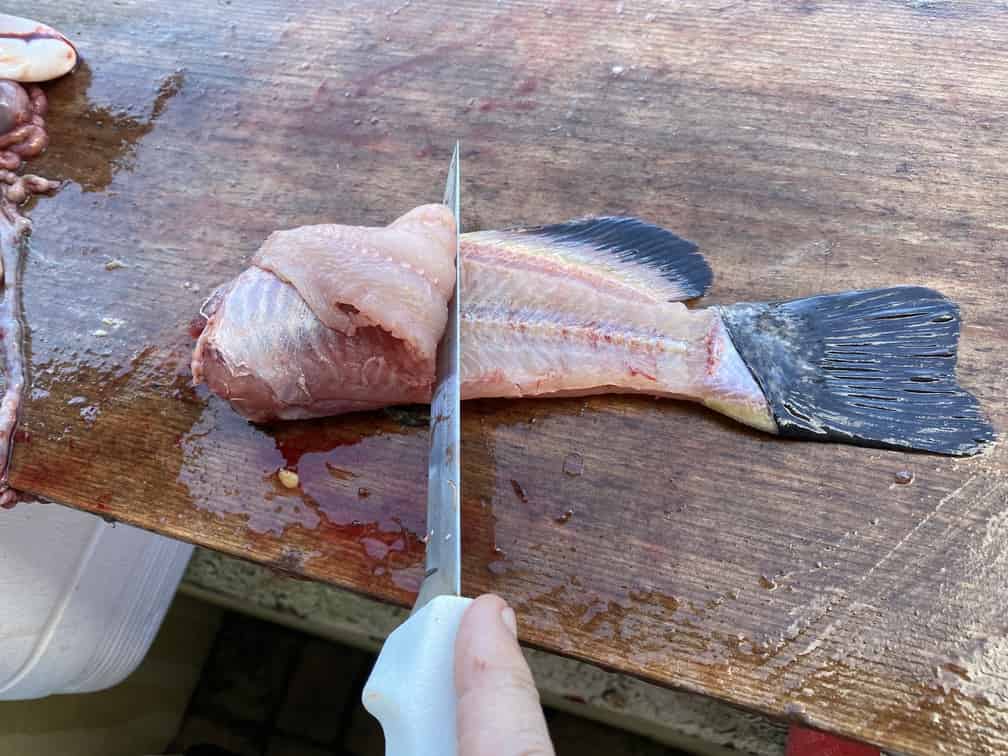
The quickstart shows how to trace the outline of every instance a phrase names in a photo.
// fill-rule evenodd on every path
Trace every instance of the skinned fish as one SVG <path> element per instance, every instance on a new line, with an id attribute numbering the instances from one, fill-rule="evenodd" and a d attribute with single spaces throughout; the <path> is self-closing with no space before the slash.
<path id="1" fill-rule="evenodd" d="M 959 328 L 958 309 L 937 292 L 913 286 L 828 295 L 786 302 L 689 309 L 682 302 L 703 295 L 712 280 L 711 270 L 693 243 L 638 219 L 603 217 L 526 229 L 467 233 L 461 236 L 460 316 L 462 398 L 576 396 L 606 393 L 635 393 L 695 401 L 763 432 L 876 446 L 972 454 L 995 437 L 974 397 L 957 385 L 954 374 Z M 434 352 L 445 323 L 453 270 L 452 218 L 443 206 L 417 208 L 385 228 L 314 226 L 272 234 L 245 273 L 216 291 L 203 310 L 208 320 L 194 351 L 193 374 L 251 420 L 291 419 L 429 401 L 434 372 Z"/>
<path id="2" fill-rule="evenodd" d="M 658 227 L 630 218 L 599 218 L 520 231 L 471 233 L 461 236 L 462 398 L 635 393 L 698 401 L 755 428 L 775 433 L 775 426 L 762 392 L 732 345 L 715 310 L 688 310 L 681 301 L 702 295 L 711 282 L 711 271 L 694 245 Z"/>

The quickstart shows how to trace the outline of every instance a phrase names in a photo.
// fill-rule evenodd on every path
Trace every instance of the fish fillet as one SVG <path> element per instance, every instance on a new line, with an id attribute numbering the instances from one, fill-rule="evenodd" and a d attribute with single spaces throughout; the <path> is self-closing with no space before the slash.
<path id="1" fill-rule="evenodd" d="M 679 300 L 701 295 L 711 277 L 691 244 L 658 227 L 628 218 L 603 218 L 519 232 L 479 232 L 462 235 L 462 398 L 637 393 L 699 401 L 768 432 L 774 428 L 761 391 L 726 337 L 716 310 L 688 310 Z"/>
<path id="2" fill-rule="evenodd" d="M 386 227 L 312 226 L 274 232 L 254 257 L 252 266 L 213 294 L 202 310 L 206 322 L 196 344 L 192 364 L 194 379 L 230 401 L 241 414 L 255 421 L 316 417 L 397 404 L 429 401 L 434 379 L 436 347 L 447 320 L 447 304 L 454 282 L 454 218 L 441 204 L 418 207 Z"/>

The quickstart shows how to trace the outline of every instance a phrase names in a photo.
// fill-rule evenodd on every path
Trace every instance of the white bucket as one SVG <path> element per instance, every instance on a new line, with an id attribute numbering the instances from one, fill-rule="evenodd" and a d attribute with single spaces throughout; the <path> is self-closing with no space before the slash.
<path id="1" fill-rule="evenodd" d="M 132 527 L 108 523 L 97 516 L 53 504 L 27 502 L 0 513 L 0 700 L 34 699 L 57 693 L 89 692 L 111 687 L 129 675 L 143 659 L 162 623 L 192 552 L 192 546 Z"/>

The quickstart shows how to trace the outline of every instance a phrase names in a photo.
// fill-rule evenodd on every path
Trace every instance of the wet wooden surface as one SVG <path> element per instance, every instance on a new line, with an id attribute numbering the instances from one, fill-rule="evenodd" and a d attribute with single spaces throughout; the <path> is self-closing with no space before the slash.
<path id="1" fill-rule="evenodd" d="M 315 222 L 383 223 L 415 204 L 438 199 L 450 147 L 457 136 L 463 143 L 465 222 L 469 228 L 554 221 L 593 212 L 633 212 L 700 242 L 717 275 L 710 302 L 786 298 L 842 289 L 908 283 L 932 285 L 959 301 L 965 319 L 959 374 L 1003 432 L 1006 423 L 1008 128 L 1007 9 L 987 2 L 715 3 L 554 2 L 370 3 L 191 2 L 40 0 L 31 11 L 78 42 L 87 67 L 50 87 L 52 148 L 31 169 L 68 185 L 30 210 L 35 226 L 24 285 L 31 387 L 13 463 L 12 483 L 26 492 L 393 601 L 410 603 L 421 573 L 426 431 L 416 410 L 256 429 L 190 382 L 188 322 L 212 287 L 238 272 L 271 229 Z M 472 403 L 464 408 L 464 591 L 498 591 L 516 605 L 526 642 L 647 678 L 912 752 L 987 753 L 1008 749 L 1008 455 L 1001 449 L 972 461 L 774 440 L 697 408 L 668 401 L 605 397 L 595 399 Z M 280 465 L 298 470 L 301 488 L 288 491 L 275 480 Z M 909 486 L 894 483 L 904 469 L 915 475 Z"/>

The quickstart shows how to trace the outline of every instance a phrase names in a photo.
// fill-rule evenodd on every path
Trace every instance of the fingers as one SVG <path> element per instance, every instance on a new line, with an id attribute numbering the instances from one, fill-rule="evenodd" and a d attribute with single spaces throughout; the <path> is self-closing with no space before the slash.
<path id="1" fill-rule="evenodd" d="M 458 698 L 457 708 L 459 756 L 553 756 L 554 752 L 533 678 L 518 643 L 514 613 L 498 596 L 484 595 L 477 599 L 466 611 L 458 631 L 455 649 L 455 681 Z"/>

